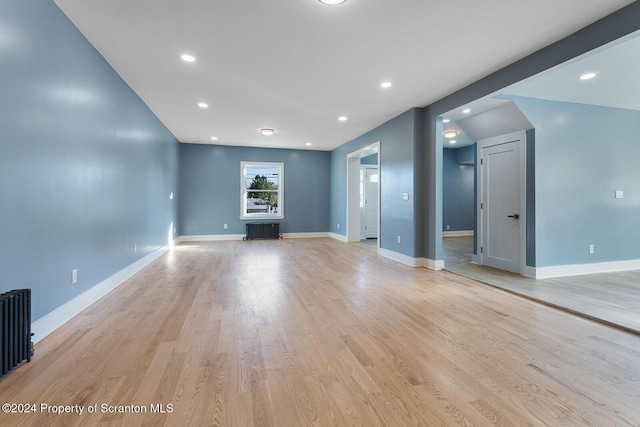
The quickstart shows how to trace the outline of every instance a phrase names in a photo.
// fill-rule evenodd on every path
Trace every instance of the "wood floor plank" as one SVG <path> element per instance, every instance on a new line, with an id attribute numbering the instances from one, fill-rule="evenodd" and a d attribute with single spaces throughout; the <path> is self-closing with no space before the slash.
<path id="1" fill-rule="evenodd" d="M 443 239 L 443 256 L 446 269 L 456 273 L 562 309 L 624 329 L 640 334 L 640 318 L 637 314 L 640 310 L 640 270 L 593 274 L 545 279 L 532 279 L 512 273 L 471 263 L 474 236 L 463 236 L 461 237 L 447 237 Z"/>
<path id="2" fill-rule="evenodd" d="M 369 247 L 320 238 L 273 241 L 183 243 L 37 344 L 34 360 L 0 378 L 0 401 L 84 407 L 84 414 L 0 414 L 0 425 L 129 426 L 393 426 L 640 426 L 640 337 L 581 318 L 448 272 L 411 268 L 379 256 Z M 96 413 L 86 412 L 91 405 L 98 405 Z M 100 411 L 102 403 L 112 410 Z"/>

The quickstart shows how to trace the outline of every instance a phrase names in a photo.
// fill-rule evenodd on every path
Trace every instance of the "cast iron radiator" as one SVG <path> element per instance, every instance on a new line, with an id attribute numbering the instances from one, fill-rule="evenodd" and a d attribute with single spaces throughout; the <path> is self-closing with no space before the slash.
<path id="1" fill-rule="evenodd" d="M 279 227 L 279 223 L 246 223 L 246 233 L 245 240 L 254 239 L 280 239 Z"/>
<path id="2" fill-rule="evenodd" d="M 0 329 L 1 339 L 0 362 L 0 376 L 4 375 L 10 370 L 14 368 L 24 361 L 30 362 L 32 354 L 31 333 L 31 289 L 20 289 L 7 292 L 0 295 Z"/>

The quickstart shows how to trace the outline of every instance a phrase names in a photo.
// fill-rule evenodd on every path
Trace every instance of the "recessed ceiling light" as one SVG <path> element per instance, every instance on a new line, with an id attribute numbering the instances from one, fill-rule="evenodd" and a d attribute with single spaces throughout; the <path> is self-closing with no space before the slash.
<path id="1" fill-rule="evenodd" d="M 381 88 L 388 88 L 392 86 L 391 82 L 385 81 L 387 82 L 382 82 L 380 85 Z"/>
<path id="2" fill-rule="evenodd" d="M 263 134 L 261 135 L 269 136 L 273 135 L 275 132 L 275 130 L 273 129 L 267 128 L 263 128 L 259 131 Z"/>
<path id="3" fill-rule="evenodd" d="M 454 130 L 443 131 L 443 136 L 446 138 L 452 138 L 456 137 L 459 133 L 458 131 Z"/>
<path id="4" fill-rule="evenodd" d="M 195 57 L 189 54 L 183 54 L 182 56 L 181 54 L 181 59 L 186 62 L 195 62 Z"/>
<path id="5" fill-rule="evenodd" d="M 306 146 L 310 146 L 313 144 L 310 142 L 305 143 Z"/>
<path id="6" fill-rule="evenodd" d="M 214 141 L 217 141 L 219 139 L 216 137 L 212 136 L 210 139 Z"/>
<path id="7" fill-rule="evenodd" d="M 341 116 L 337 119 L 341 121 L 346 121 L 347 119 L 347 117 L 345 116 Z"/>
<path id="8" fill-rule="evenodd" d="M 328 5 L 337 5 L 346 2 L 346 0 L 320 0 L 321 3 Z"/>
<path id="9" fill-rule="evenodd" d="M 592 72 L 588 73 L 586 73 L 580 76 L 580 80 L 589 80 L 594 78 L 595 76 L 596 78 L 596 73 Z"/>
<path id="10" fill-rule="evenodd" d="M 450 140 L 449 142 L 450 144 L 454 144 L 458 141 L 454 140 Z"/>
<path id="11" fill-rule="evenodd" d="M 208 104 L 204 102 L 199 102 L 198 105 L 199 107 L 205 109 L 203 108 L 208 108 Z"/>
<path id="12" fill-rule="evenodd" d="M 471 109 L 467 108 L 462 111 L 464 112 L 462 113 L 467 114 L 471 112 Z"/>
<path id="13" fill-rule="evenodd" d="M 447 118 L 443 119 L 443 123 L 449 123 L 450 121 L 450 119 L 445 119 Z"/>

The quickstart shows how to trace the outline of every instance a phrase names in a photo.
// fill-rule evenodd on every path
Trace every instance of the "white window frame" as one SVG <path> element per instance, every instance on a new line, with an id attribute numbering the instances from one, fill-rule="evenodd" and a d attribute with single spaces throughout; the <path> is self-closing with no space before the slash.
<path id="1" fill-rule="evenodd" d="M 240 218 L 244 220 L 266 219 L 284 219 L 284 163 L 272 162 L 257 162 L 241 161 L 240 192 Z M 277 213 L 247 213 L 247 208 L 246 204 L 247 200 L 247 192 L 256 190 L 250 190 L 246 188 L 246 168 L 278 168 L 278 196 L 277 198 L 278 202 Z"/>

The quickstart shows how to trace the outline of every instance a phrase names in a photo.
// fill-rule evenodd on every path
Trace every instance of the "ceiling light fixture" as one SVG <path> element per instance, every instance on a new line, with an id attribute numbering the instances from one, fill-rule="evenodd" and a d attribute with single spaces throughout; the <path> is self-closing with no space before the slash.
<path id="1" fill-rule="evenodd" d="M 446 138 L 452 138 L 456 137 L 459 133 L 458 131 L 454 130 L 443 131 L 443 136 Z"/>
<path id="2" fill-rule="evenodd" d="M 214 141 L 217 141 L 219 139 L 216 137 L 212 136 L 210 139 Z"/>
<path id="3" fill-rule="evenodd" d="M 198 105 L 199 107 L 205 109 L 203 108 L 208 108 L 208 104 L 204 102 L 199 102 Z"/>
<path id="4" fill-rule="evenodd" d="M 328 5 L 337 5 L 346 2 L 346 0 L 320 0 L 321 3 Z"/>
<path id="5" fill-rule="evenodd" d="M 443 123 L 449 123 L 450 121 L 450 119 L 448 119 L 444 118 L 443 121 Z"/>
<path id="6" fill-rule="evenodd" d="M 380 85 L 381 88 L 388 88 L 392 86 L 391 82 L 387 82 L 389 81 L 385 82 L 382 82 Z"/>
<path id="7" fill-rule="evenodd" d="M 454 140 L 450 140 L 449 142 L 450 144 L 454 144 L 458 141 Z"/>
<path id="8" fill-rule="evenodd" d="M 306 146 L 310 146 L 313 144 L 310 142 L 305 143 Z"/>
<path id="9" fill-rule="evenodd" d="M 589 72 L 591 73 L 586 73 L 580 76 L 580 80 L 589 80 L 595 78 L 597 74 L 593 72 Z"/>
<path id="10" fill-rule="evenodd" d="M 267 128 L 263 128 L 259 131 L 263 134 L 261 135 L 269 136 L 273 135 L 275 132 L 275 130 L 273 129 Z"/>
<path id="11" fill-rule="evenodd" d="M 181 54 L 181 59 L 186 62 L 195 62 L 195 57 L 191 55 L 187 54 L 183 54 L 182 56 Z"/>
<path id="12" fill-rule="evenodd" d="M 341 121 L 346 121 L 347 119 L 347 117 L 345 116 L 341 116 L 337 119 Z"/>
<path id="13" fill-rule="evenodd" d="M 464 112 L 462 113 L 467 114 L 471 112 L 471 109 L 467 108 L 462 111 Z"/>

